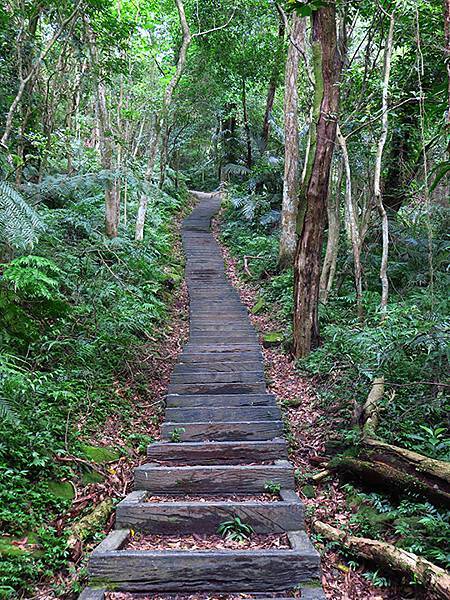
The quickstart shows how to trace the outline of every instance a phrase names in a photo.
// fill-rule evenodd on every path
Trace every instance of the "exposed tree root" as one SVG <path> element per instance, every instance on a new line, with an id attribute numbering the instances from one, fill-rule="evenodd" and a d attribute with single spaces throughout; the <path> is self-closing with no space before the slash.
<path id="1" fill-rule="evenodd" d="M 315 531 L 327 539 L 341 543 L 356 555 L 366 560 L 373 561 L 389 569 L 405 573 L 423 586 L 437 597 L 446 600 L 450 597 L 450 576 L 445 570 L 410 552 L 398 548 L 391 544 L 371 539 L 348 535 L 343 531 L 316 520 L 313 525 Z"/>
<path id="2" fill-rule="evenodd" d="M 70 535 L 67 542 L 68 547 L 72 548 L 76 545 L 78 541 L 82 541 L 88 538 L 91 533 L 98 527 L 103 525 L 111 513 L 114 505 L 113 501 L 110 497 L 101 502 L 88 514 L 82 518 L 72 527 Z"/>

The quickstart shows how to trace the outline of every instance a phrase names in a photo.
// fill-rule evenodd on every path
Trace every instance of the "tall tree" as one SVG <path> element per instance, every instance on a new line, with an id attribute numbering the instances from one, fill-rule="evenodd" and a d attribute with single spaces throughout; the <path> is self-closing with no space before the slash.
<path id="1" fill-rule="evenodd" d="M 313 120 L 311 124 L 311 145 L 300 198 L 302 205 L 297 218 L 297 227 L 298 239 L 294 262 L 294 340 L 293 351 L 296 356 L 306 356 L 319 342 L 318 306 L 320 282 L 320 264 L 331 163 L 336 139 L 337 117 L 339 106 L 339 84 L 342 62 L 337 41 L 335 2 L 330 2 L 312 13 L 312 49 L 315 84 L 313 104 Z"/>
<path id="2" fill-rule="evenodd" d="M 299 155 L 298 108 L 298 81 L 300 54 L 300 48 L 303 48 L 305 39 L 305 19 L 295 13 L 292 17 L 292 26 L 289 38 L 289 44 L 286 62 L 285 77 L 284 116 L 285 148 L 282 207 L 281 216 L 281 227 L 279 261 L 279 266 L 283 268 L 291 265 L 294 257 L 296 245 L 296 221 L 298 201 Z"/>

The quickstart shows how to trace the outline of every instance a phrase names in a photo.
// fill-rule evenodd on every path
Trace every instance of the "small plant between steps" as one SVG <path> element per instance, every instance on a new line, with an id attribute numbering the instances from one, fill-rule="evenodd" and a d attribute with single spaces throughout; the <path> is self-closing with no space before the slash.
<path id="1" fill-rule="evenodd" d="M 281 490 L 281 485 L 272 481 L 265 482 L 264 489 L 267 493 L 275 495 L 279 495 Z"/>
<path id="2" fill-rule="evenodd" d="M 254 532 L 253 527 L 248 524 L 243 522 L 240 518 L 236 516 L 232 519 L 223 522 L 219 525 L 218 529 L 218 533 L 223 536 L 224 539 L 232 541 L 236 541 L 242 543 L 249 539 Z"/>
<path id="3" fill-rule="evenodd" d="M 184 434 L 185 428 L 174 428 L 171 433 L 170 436 L 170 441 L 173 443 L 177 443 L 181 442 L 181 436 L 183 432 Z"/>

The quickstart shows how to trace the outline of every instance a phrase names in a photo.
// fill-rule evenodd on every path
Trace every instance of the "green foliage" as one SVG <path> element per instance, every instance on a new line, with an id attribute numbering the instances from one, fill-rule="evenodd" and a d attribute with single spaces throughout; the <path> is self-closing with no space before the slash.
<path id="1" fill-rule="evenodd" d="M 130 445 L 141 445 L 143 440 L 134 440 L 136 411 L 132 403 L 134 392 L 119 391 L 130 378 L 125 363 L 133 364 L 149 338 L 157 338 L 165 320 L 172 293 L 180 279 L 181 257 L 174 255 L 174 238 L 171 229 L 173 217 L 183 206 L 185 195 L 178 199 L 154 190 L 150 196 L 148 221 L 145 234 L 147 243 L 136 245 L 133 240 L 133 221 L 116 240 L 106 240 L 102 233 L 104 210 L 102 192 L 89 196 L 75 186 L 67 198 L 61 193 L 57 208 L 41 207 L 40 218 L 47 225 L 33 254 L 23 254 L 2 265 L 0 284 L 0 393 L 2 412 L 0 423 L 0 528 L 4 534 L 36 540 L 21 553 L 3 557 L 0 575 L 0 595 L 11 597 L 20 592 L 29 595 L 32 583 L 38 578 L 49 576 L 67 563 L 65 539 L 46 526 L 70 507 L 74 484 L 79 487 L 98 480 L 84 463 L 59 462 L 56 457 L 74 456 L 95 463 L 117 460 L 121 455 L 115 449 L 97 445 L 97 435 L 110 415 L 120 414 L 125 437 L 128 429 Z M 138 189 L 130 187 L 130 214 L 135 214 Z"/>
<path id="2" fill-rule="evenodd" d="M 281 486 L 279 483 L 271 482 L 273 481 L 269 481 L 264 484 L 264 489 L 267 493 L 276 495 L 280 495 L 279 494 L 281 490 Z"/>
<path id="3" fill-rule="evenodd" d="M 0 180 L 0 243 L 5 243 L 16 248 L 24 248 L 33 244 L 36 240 L 38 235 L 42 229 L 42 224 L 38 215 L 35 211 L 25 200 L 21 194 L 6 181 Z"/>
<path id="4" fill-rule="evenodd" d="M 170 437 L 170 441 L 174 443 L 178 443 L 181 442 L 181 437 L 182 433 L 186 430 L 183 428 L 174 428 L 171 432 Z"/>
<path id="5" fill-rule="evenodd" d="M 252 527 L 248 524 L 245 523 L 237 516 L 220 524 L 218 528 L 218 533 L 228 540 L 232 541 L 236 541 L 242 543 L 249 539 L 254 531 Z"/>

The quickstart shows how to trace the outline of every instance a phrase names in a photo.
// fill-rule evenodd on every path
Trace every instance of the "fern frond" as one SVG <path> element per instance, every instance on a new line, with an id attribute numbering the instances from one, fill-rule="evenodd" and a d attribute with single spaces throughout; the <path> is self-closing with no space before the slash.
<path id="1" fill-rule="evenodd" d="M 20 193 L 4 180 L 0 180 L 0 241 L 6 242 L 13 247 L 23 247 L 32 246 L 37 239 L 39 231 L 43 229 L 42 223 L 37 213 L 33 208 L 29 206 Z"/>
<path id="2" fill-rule="evenodd" d="M 231 175 L 245 175 L 250 173 L 251 171 L 246 166 L 238 164 L 230 163 L 225 164 L 222 169 L 224 174 L 226 175 L 230 174 Z"/>

